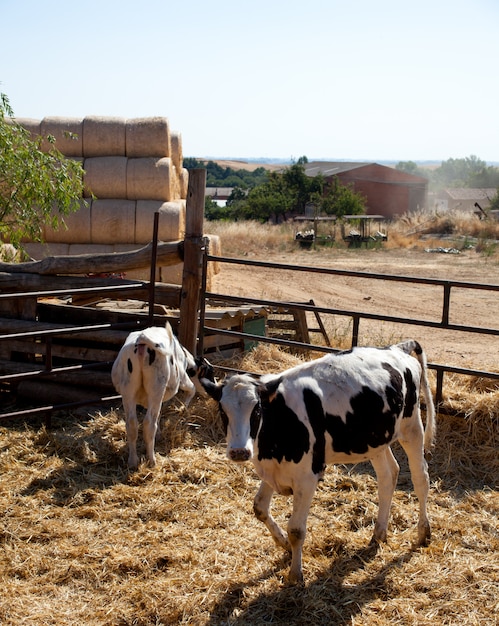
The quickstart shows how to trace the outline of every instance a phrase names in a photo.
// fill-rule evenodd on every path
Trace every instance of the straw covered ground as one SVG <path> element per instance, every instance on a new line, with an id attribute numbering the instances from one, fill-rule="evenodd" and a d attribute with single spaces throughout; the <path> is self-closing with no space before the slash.
<path id="1" fill-rule="evenodd" d="M 374 547 L 369 544 L 377 511 L 376 483 L 370 465 L 330 467 L 313 500 L 304 549 L 304 586 L 288 585 L 289 556 L 274 544 L 265 527 L 253 515 L 252 504 L 259 482 L 250 464 L 234 465 L 225 458 L 224 438 L 214 401 L 197 398 L 186 413 L 177 400 L 163 408 L 162 428 L 156 446 L 158 463 L 154 471 L 143 465 L 134 473 L 127 472 L 125 430 L 121 406 L 54 415 L 50 431 L 39 420 L 0 422 L 0 586 L 0 623 L 4 626 L 19 625 L 153 626 L 180 624 L 215 626 L 348 624 L 353 626 L 462 624 L 486 626 L 499 624 L 499 388 L 489 381 L 445 375 L 445 406 L 459 415 L 439 414 L 437 445 L 429 464 L 431 483 L 429 510 L 434 535 L 427 548 L 414 547 L 418 509 L 403 451 L 394 445 L 401 469 L 390 520 L 388 544 Z M 411 244 L 400 256 L 395 250 L 352 251 L 340 250 L 313 251 L 303 260 L 303 253 L 291 251 L 277 241 L 263 240 L 260 229 L 251 242 L 246 224 L 237 237 L 232 233 L 223 248 L 228 255 L 241 255 L 242 246 L 250 256 L 318 265 L 333 264 L 350 268 L 496 282 L 497 254 L 464 248 L 460 255 L 431 255 Z M 285 280 L 273 286 L 282 296 L 299 289 L 301 298 L 317 297 L 317 302 L 348 302 L 353 307 L 413 307 L 416 314 L 434 302 L 390 290 L 367 292 L 364 284 L 324 284 L 316 297 L 309 284 Z M 473 338 L 456 346 L 447 340 L 441 344 L 426 336 L 422 339 L 429 358 L 469 366 L 497 367 L 493 337 Z M 231 365 L 257 372 L 279 371 L 297 362 L 298 357 L 262 344 Z M 496 325 L 488 321 L 497 307 L 491 296 L 457 306 L 467 316 L 459 322 Z M 252 271 L 248 284 L 252 293 L 272 297 L 270 276 Z M 242 288 L 242 276 L 227 268 L 216 278 L 225 286 Z M 276 496 L 273 508 L 282 525 L 290 512 L 290 498 Z M 393 338 L 383 330 L 367 338 L 379 345 Z"/>
<path id="2" fill-rule="evenodd" d="M 135 474 L 126 470 L 125 432 L 121 409 L 57 416 L 51 431 L 42 424 L 3 423 L 0 429 L 0 500 L 3 511 L 0 534 L 0 621 L 4 626 L 16 624 L 156 625 L 165 624 L 247 625 L 270 624 L 304 625 L 331 624 L 379 625 L 384 624 L 496 624 L 499 609 L 498 436 L 499 391 L 484 383 L 478 395 L 476 381 L 458 380 L 447 398 L 465 417 L 438 417 L 438 443 L 430 465 L 432 485 L 429 506 L 434 536 L 428 548 L 415 548 L 417 509 L 403 452 L 395 447 L 402 469 L 393 505 L 388 545 L 369 546 L 377 509 L 376 484 L 370 466 L 330 467 L 313 500 L 304 552 L 305 586 L 290 586 L 286 581 L 289 556 L 274 544 L 266 529 L 252 515 L 252 500 L 259 483 L 250 465 L 234 465 L 227 460 L 215 402 L 198 398 L 186 413 L 178 402 L 165 406 L 161 434 L 157 442 L 158 466 L 152 471 L 143 464 Z M 253 371 L 272 371 L 291 366 L 299 358 L 263 344 L 245 357 L 242 366 Z M 290 499 L 277 496 L 273 507 L 282 524 L 289 513 Z"/>

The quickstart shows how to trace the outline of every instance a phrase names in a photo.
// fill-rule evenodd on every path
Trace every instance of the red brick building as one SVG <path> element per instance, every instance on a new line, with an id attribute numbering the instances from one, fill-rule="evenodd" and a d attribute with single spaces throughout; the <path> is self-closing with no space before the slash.
<path id="1" fill-rule="evenodd" d="M 322 173 L 326 180 L 331 180 L 335 175 L 343 185 L 351 185 L 354 191 L 363 195 L 367 199 L 366 215 L 382 215 L 389 218 L 427 208 L 428 179 L 405 173 L 394 168 L 373 163 L 339 162 L 329 162 L 315 161 L 305 164 L 306 175 L 313 176 Z"/>

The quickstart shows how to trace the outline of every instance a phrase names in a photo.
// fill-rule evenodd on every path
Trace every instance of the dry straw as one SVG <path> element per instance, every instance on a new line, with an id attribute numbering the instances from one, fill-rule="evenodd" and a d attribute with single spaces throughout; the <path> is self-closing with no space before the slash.
<path id="1" fill-rule="evenodd" d="M 143 465 L 133 475 L 126 471 L 125 432 L 121 409 L 56 416 L 52 431 L 34 421 L 0 424 L 0 497 L 2 506 L 0 564 L 0 621 L 4 626 L 18 624 L 154 625 L 347 624 L 370 626 L 393 624 L 431 625 L 440 624 L 496 625 L 499 600 L 498 402 L 499 390 L 470 379 L 469 384 L 451 386 L 445 406 L 457 409 L 462 417 L 438 416 L 439 438 L 430 466 L 432 485 L 429 506 L 434 535 L 429 547 L 415 549 L 417 506 L 403 452 L 394 446 L 402 468 L 393 504 L 388 545 L 369 546 L 377 509 L 376 481 L 369 465 L 329 468 L 313 500 L 304 552 L 305 586 L 292 587 L 285 580 L 290 561 L 252 514 L 252 500 L 259 483 L 250 464 L 236 466 L 225 458 L 223 435 L 214 401 L 199 398 L 187 413 L 177 401 L 164 408 L 162 432 L 157 443 L 158 465 L 153 471 Z M 298 362 L 298 358 L 272 346 L 260 347 L 242 359 L 224 363 L 254 371 L 277 371 Z M 276 496 L 273 510 L 282 524 L 289 513 L 290 499 Z"/>

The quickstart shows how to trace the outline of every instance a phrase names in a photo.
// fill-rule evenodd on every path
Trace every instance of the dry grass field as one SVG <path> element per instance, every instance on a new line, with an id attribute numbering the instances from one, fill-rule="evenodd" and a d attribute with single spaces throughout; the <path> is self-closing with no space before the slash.
<path id="1" fill-rule="evenodd" d="M 50 431 L 38 420 L 0 422 L 0 584 L 0 623 L 4 626 L 19 625 L 155 626 L 181 624 L 216 626 L 297 625 L 498 625 L 499 621 L 499 389 L 490 381 L 447 376 L 445 406 L 459 412 L 458 416 L 439 415 L 437 445 L 429 464 L 431 483 L 429 510 L 434 536 L 426 548 L 415 547 L 417 507 L 404 454 L 397 445 L 394 450 L 402 468 L 393 504 L 387 545 L 369 545 L 377 509 L 376 483 L 370 465 L 330 467 L 313 500 L 304 549 L 304 585 L 288 585 L 289 556 L 274 544 L 265 527 L 253 517 L 252 501 L 259 482 L 250 464 L 234 465 L 225 458 L 224 440 L 214 401 L 197 398 L 186 413 L 177 400 L 164 407 L 161 432 L 156 447 L 158 463 L 153 471 L 143 464 L 136 473 L 127 472 L 124 418 L 120 405 L 110 410 L 90 407 L 70 414 L 55 414 Z M 336 264 L 367 270 L 453 276 L 497 283 L 498 259 L 490 237 L 489 248 L 464 250 L 462 255 L 433 255 L 423 252 L 429 241 L 422 242 L 420 225 L 405 224 L 405 231 L 393 232 L 385 250 L 297 251 L 290 242 L 289 231 L 279 239 L 275 232 L 246 224 L 227 236 L 224 225 L 212 225 L 221 236 L 224 253 L 297 263 Z M 229 364 L 257 372 L 279 371 L 297 362 L 299 357 L 264 344 Z M 275 515 L 283 525 L 291 507 L 289 497 L 274 498 Z M 258 295 L 268 292 L 268 277 L 253 274 L 248 280 Z M 365 286 L 353 286 L 350 296 L 369 304 L 381 298 L 365 292 Z M 217 276 L 218 286 L 236 284 L 237 275 L 228 266 Z M 446 347 L 425 343 L 429 359 L 446 357 Z M 490 352 L 487 364 L 496 371 L 496 353 L 487 338 L 478 352 Z M 383 328 L 372 338 L 376 344 L 392 338 L 391 331 Z M 471 366 L 474 358 L 463 344 L 461 354 Z M 346 286 L 340 286 L 329 298 L 341 296 Z M 491 302 L 478 304 L 490 315 Z M 407 235 L 419 227 L 419 235 Z M 290 286 L 280 284 L 282 294 Z"/>

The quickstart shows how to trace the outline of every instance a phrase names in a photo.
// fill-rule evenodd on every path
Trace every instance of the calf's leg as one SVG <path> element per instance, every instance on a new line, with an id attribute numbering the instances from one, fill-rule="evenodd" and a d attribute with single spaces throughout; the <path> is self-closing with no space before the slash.
<path id="1" fill-rule="evenodd" d="M 272 487 L 263 480 L 255 497 L 253 507 L 254 512 L 257 519 L 264 523 L 270 532 L 273 538 L 278 545 L 291 552 L 291 547 L 284 532 L 276 522 L 270 512 L 270 504 L 273 493 Z"/>
<path id="2" fill-rule="evenodd" d="M 378 487 L 378 494 L 379 504 L 378 515 L 373 536 L 373 540 L 384 543 L 387 539 L 387 530 L 391 504 L 399 473 L 399 466 L 390 448 L 387 447 L 370 460 L 376 472 Z"/>
<path id="3" fill-rule="evenodd" d="M 149 394 L 147 411 L 143 423 L 143 434 L 146 451 L 146 457 L 149 464 L 153 468 L 156 464 L 154 448 L 157 430 L 163 398 L 163 389 L 161 389 Z"/>
<path id="4" fill-rule="evenodd" d="M 130 469 L 136 469 L 138 466 L 138 459 L 136 446 L 138 434 L 138 424 L 136 406 L 134 399 L 131 399 L 124 396 L 123 399 L 123 403 L 126 419 L 126 427 L 128 450 L 129 453 L 128 458 L 128 465 Z"/>
<path id="5" fill-rule="evenodd" d="M 293 490 L 293 511 L 288 522 L 287 530 L 292 552 L 292 560 L 289 575 L 289 581 L 292 583 L 298 583 L 303 581 L 302 563 L 302 550 L 306 534 L 306 523 L 312 499 L 316 489 L 317 481 L 315 480 L 313 484 L 301 483 L 298 488 Z"/>
<path id="6" fill-rule="evenodd" d="M 410 471 L 415 493 L 418 499 L 419 505 L 418 540 L 420 545 L 427 545 L 431 537 L 431 528 L 427 513 L 427 503 L 430 484 L 427 463 L 424 457 L 424 452 L 423 441 L 424 435 L 422 425 L 415 434 L 414 429 L 410 438 L 399 440 L 404 449 L 408 457 Z"/>

